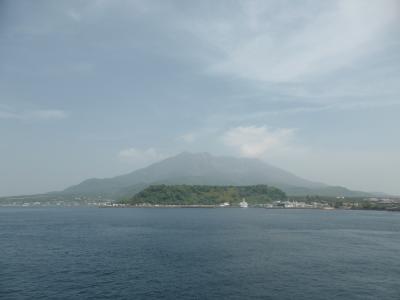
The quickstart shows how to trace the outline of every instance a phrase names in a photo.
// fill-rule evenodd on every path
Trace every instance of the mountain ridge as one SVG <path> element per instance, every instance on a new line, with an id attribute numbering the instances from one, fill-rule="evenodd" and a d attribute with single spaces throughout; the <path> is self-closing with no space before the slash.
<path id="1" fill-rule="evenodd" d="M 366 196 L 371 194 L 352 190 L 342 187 L 331 186 L 326 184 L 305 179 L 279 168 L 257 159 L 251 158 L 239 158 L 227 156 L 215 156 L 206 152 L 198 153 L 183 152 L 177 155 L 170 157 L 129 173 L 109 178 L 94 178 L 88 179 L 76 185 L 69 187 L 61 192 L 65 194 L 99 194 L 116 198 L 128 196 L 141 191 L 148 186 L 154 184 L 232 185 L 244 185 L 265 184 L 282 189 L 289 195 L 311 195 L 334 196 Z"/>

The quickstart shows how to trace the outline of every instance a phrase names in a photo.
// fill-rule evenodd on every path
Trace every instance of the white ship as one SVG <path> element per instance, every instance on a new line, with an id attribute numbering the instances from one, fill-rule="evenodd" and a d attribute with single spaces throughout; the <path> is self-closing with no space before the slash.
<path id="1" fill-rule="evenodd" d="M 248 203 L 244 200 L 246 199 L 244 197 L 241 202 L 239 204 L 241 208 L 247 208 L 248 207 Z"/>

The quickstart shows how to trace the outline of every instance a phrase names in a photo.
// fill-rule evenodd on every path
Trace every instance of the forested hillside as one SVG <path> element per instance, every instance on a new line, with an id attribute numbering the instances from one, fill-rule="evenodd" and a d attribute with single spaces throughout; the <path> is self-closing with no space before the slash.
<path id="1" fill-rule="evenodd" d="M 278 188 L 265 185 L 241 186 L 217 186 L 195 185 L 152 185 L 137 194 L 130 199 L 123 202 L 131 205 L 142 204 L 181 205 L 215 205 L 227 202 L 232 204 L 240 202 L 244 197 L 249 204 L 259 204 L 268 203 L 277 200 L 286 200 L 286 194 Z"/>

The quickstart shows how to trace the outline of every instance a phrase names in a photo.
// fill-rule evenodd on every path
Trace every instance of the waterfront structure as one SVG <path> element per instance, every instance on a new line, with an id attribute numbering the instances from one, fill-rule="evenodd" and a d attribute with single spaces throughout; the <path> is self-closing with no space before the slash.
<path id="1" fill-rule="evenodd" d="M 248 203 L 244 200 L 246 199 L 244 197 L 241 202 L 239 204 L 241 208 L 247 208 L 248 207 Z"/>

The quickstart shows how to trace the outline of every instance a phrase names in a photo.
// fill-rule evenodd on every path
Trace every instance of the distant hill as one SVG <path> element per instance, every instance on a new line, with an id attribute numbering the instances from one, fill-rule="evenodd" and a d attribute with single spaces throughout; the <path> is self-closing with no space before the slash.
<path id="1" fill-rule="evenodd" d="M 244 197 L 249 204 L 264 204 L 279 200 L 286 200 L 286 196 L 284 192 L 276 188 L 265 185 L 245 186 L 218 186 L 196 185 L 151 185 L 131 198 L 122 202 L 133 205 L 140 204 L 144 204 L 179 205 L 217 205 L 227 202 L 231 204 L 238 204 Z"/>
<path id="2" fill-rule="evenodd" d="M 99 179 L 95 178 L 86 180 L 79 184 L 66 189 L 60 193 L 75 195 L 100 195 L 117 199 L 123 197 L 129 197 L 141 191 L 150 185 L 164 184 L 175 185 L 179 184 L 198 185 L 232 185 L 236 186 L 265 184 L 279 188 L 289 195 L 353 196 L 368 196 L 368 193 L 349 190 L 343 187 L 336 187 L 317 182 L 307 180 L 257 159 L 214 156 L 208 153 L 194 153 L 185 152 L 153 164 L 145 168 L 134 171 L 128 174 L 110 178 Z"/>

